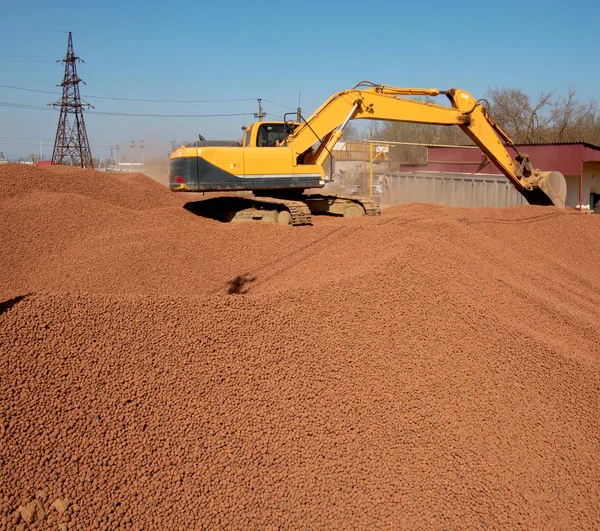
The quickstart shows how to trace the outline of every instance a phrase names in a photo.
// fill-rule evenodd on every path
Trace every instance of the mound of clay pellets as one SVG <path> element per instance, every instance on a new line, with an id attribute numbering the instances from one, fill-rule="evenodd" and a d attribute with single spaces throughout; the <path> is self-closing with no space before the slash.
<path id="1" fill-rule="evenodd" d="M 8 164 L 0 170 L 0 529 L 368 529 L 600 529 L 600 217 L 548 207 L 462 209 L 422 204 L 388 207 L 379 218 L 314 217 L 314 226 L 292 227 L 255 222 L 227 224 L 198 216 L 183 206 L 206 197 L 173 193 L 146 176 L 57 167 L 39 168 Z"/>

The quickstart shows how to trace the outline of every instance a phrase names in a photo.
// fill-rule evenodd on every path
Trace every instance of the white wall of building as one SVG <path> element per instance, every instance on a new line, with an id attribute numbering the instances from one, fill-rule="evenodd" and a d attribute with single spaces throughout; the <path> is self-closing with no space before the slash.
<path id="1" fill-rule="evenodd" d="M 593 192 L 600 195 L 600 162 L 588 162 L 583 164 L 583 175 L 582 200 L 583 208 L 593 209 L 595 205 L 590 205 L 590 193 Z"/>

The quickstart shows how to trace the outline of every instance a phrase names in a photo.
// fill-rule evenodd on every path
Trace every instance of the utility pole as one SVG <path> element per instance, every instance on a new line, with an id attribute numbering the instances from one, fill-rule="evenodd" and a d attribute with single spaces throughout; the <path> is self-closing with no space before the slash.
<path id="1" fill-rule="evenodd" d="M 262 104 L 261 105 L 262 100 L 263 99 L 259 98 L 256 100 L 258 101 L 259 111 L 258 113 L 254 113 L 254 117 L 259 119 L 257 120 L 261 122 L 262 122 L 262 120 L 265 115 L 265 113 L 263 113 Z"/>
<path id="2" fill-rule="evenodd" d="M 172 151 L 175 151 L 175 141 L 173 140 L 171 141 L 172 147 Z"/>
<path id="3" fill-rule="evenodd" d="M 67 54 L 63 60 L 56 62 L 63 62 L 65 66 L 64 78 L 61 84 L 63 91 L 61 100 L 51 104 L 55 108 L 60 106 L 60 113 L 52 158 L 52 163 L 57 164 L 79 166 L 86 168 L 93 168 L 93 162 L 90 147 L 83 116 L 83 108 L 94 108 L 90 104 L 82 103 L 78 84 L 82 81 L 77 75 L 76 64 L 81 59 L 74 54 L 71 31 L 69 32 Z M 69 115 L 73 115 L 73 122 L 69 123 Z"/>
<path id="4" fill-rule="evenodd" d="M 115 147 L 116 149 L 116 171 L 119 171 L 119 146 L 117 143 Z"/>
<path id="5" fill-rule="evenodd" d="M 144 154 L 144 142 L 145 141 L 141 140 L 141 146 L 140 144 L 142 155 L 142 172 L 144 169 L 144 165 L 145 161 Z"/>
<path id="6" fill-rule="evenodd" d="M 113 158 L 113 151 L 114 147 L 112 146 L 110 146 L 110 164 L 112 165 L 114 159 Z"/>
<path id="7" fill-rule="evenodd" d="M 134 149 L 135 145 L 133 139 L 131 142 L 131 163 L 132 169 L 133 171 L 134 155 Z"/>

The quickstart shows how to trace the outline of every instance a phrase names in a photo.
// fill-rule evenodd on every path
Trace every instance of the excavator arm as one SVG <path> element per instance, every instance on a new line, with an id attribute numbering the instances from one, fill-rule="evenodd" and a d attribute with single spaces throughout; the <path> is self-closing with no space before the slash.
<path id="1" fill-rule="evenodd" d="M 305 152 L 317 141 L 321 142 L 312 159 L 313 164 L 321 167 L 342 135 L 345 126 L 351 119 L 366 119 L 440 125 L 458 125 L 501 171 L 530 204 L 565 206 L 566 192 L 566 182 L 562 173 L 551 171 L 546 173 L 532 167 L 528 155 L 520 153 L 508 136 L 490 117 L 488 111 L 467 92 L 459 89 L 448 90 L 399 88 L 362 82 L 352 89 L 334 94 L 286 139 L 286 143 L 297 156 Z M 446 94 L 451 103 L 449 107 L 409 98 L 405 96 L 437 96 Z M 517 153 L 514 160 L 505 146 L 512 148 Z"/>

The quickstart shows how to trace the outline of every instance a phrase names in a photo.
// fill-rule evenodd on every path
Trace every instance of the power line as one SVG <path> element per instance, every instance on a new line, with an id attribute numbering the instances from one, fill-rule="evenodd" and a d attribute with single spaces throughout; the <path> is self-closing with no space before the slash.
<path id="1" fill-rule="evenodd" d="M 146 135 L 154 132 L 140 126 L 139 119 L 128 117 L 105 117 L 112 121 L 123 124 L 127 127 L 132 127 L 139 131 L 144 131 Z M 162 118 L 157 118 L 157 120 L 163 123 L 169 128 L 175 128 L 184 131 L 188 134 L 195 134 L 195 133 L 178 124 L 172 124 L 169 120 Z M 128 104 L 136 109 L 138 112 L 145 113 L 152 113 L 141 104 L 134 102 Z M 113 88 L 106 84 L 101 80 L 96 79 L 94 82 L 95 86 L 104 87 L 109 91 L 113 90 Z M 160 106 L 163 104 L 152 104 L 155 105 Z M 110 77 L 109 75 L 105 74 L 105 77 Z M 118 83 L 120 82 L 111 78 Z"/>
<path id="2" fill-rule="evenodd" d="M 266 99 L 263 99 L 263 101 L 279 107 L 290 110 L 294 111 L 298 110 L 297 109 L 286 106 Z"/>
<path id="3" fill-rule="evenodd" d="M 53 142 L 54 140 L 55 139 L 41 138 L 25 138 L 21 137 L 5 136 L 0 136 L 0 139 L 18 140 L 37 141 L 37 142 L 42 141 Z"/>
<path id="4" fill-rule="evenodd" d="M 104 72 L 104 76 L 116 83 L 124 87 L 130 92 L 135 94 L 141 97 L 141 94 L 136 90 L 126 85 L 120 79 L 116 79 L 106 72 Z M 172 123 L 166 118 L 157 118 L 162 122 L 170 127 L 179 129 L 184 131 L 187 133 L 194 133 L 178 124 Z M 95 47 L 92 46 L 82 39 L 77 35 L 74 36 L 85 44 L 85 45 L 98 51 Z M 132 102 L 133 106 L 134 105 L 144 113 L 148 112 L 147 109 L 140 107 L 136 102 Z M 156 102 L 152 104 L 165 109 L 167 108 L 161 103 Z M 122 67 L 129 71 L 130 67 L 127 67 L 121 64 Z M 120 64 L 113 59 L 111 63 Z"/>
<path id="5" fill-rule="evenodd" d="M 14 103 L 6 102 L 0 102 L 0 106 L 13 108 L 17 108 L 37 110 L 41 110 L 55 112 L 55 109 L 46 107 L 36 106 L 31 105 Z"/>
<path id="6" fill-rule="evenodd" d="M 137 117 L 170 118 L 193 118 L 216 117 L 245 116 L 253 116 L 255 113 L 232 113 L 210 114 L 186 114 L 182 115 L 168 114 L 154 114 L 132 113 L 126 113 L 102 111 L 88 111 L 86 114 L 90 116 L 93 115 L 114 116 Z M 0 106 L 12 108 L 17 108 L 33 110 L 54 111 L 52 108 L 25 104 L 5 102 L 0 102 Z"/>
<path id="7" fill-rule="evenodd" d="M 101 111 L 90 111 L 87 115 L 95 115 L 118 116 L 141 117 L 168 118 L 193 118 L 216 117 L 246 116 L 253 116 L 255 113 L 232 113 L 210 114 L 187 114 L 183 115 L 171 114 L 152 114 L 130 113 L 107 112 Z"/>
<path id="8" fill-rule="evenodd" d="M 0 28 L 11 31 L 23 31 L 28 32 L 51 33 L 57 33 L 66 34 L 69 32 L 67 31 L 55 30 L 41 29 L 29 27 L 27 28 L 12 27 L 5 25 L 0 25 Z"/>
<path id="9" fill-rule="evenodd" d="M 122 98 L 115 97 L 100 96 L 83 96 L 87 98 L 103 99 L 107 100 L 130 101 L 144 102 L 155 103 L 218 103 L 241 102 L 255 101 L 255 98 L 233 99 L 211 100 L 173 100 L 151 99 Z"/>
<path id="10" fill-rule="evenodd" d="M 46 59 L 36 58 L 24 58 L 4 57 L 0 57 L 0 62 L 10 62 L 33 63 L 53 63 L 56 61 L 50 58 Z"/>
<path id="11" fill-rule="evenodd" d="M 0 145 L 19 146 L 39 147 L 41 143 L 32 143 L 12 142 L 0 142 Z M 46 145 L 52 147 L 50 146 L 52 145 L 48 144 Z"/>
<path id="12" fill-rule="evenodd" d="M 242 102 L 255 101 L 258 99 L 256 98 L 224 99 L 212 100 L 177 100 L 155 99 L 129 98 L 123 98 L 106 96 L 90 95 L 82 95 L 82 97 L 89 99 L 98 99 L 122 101 L 130 101 L 156 103 L 221 103 Z M 60 95 L 60 93 L 50 91 L 0 84 L 0 88 L 6 88 L 16 90 L 49 94 L 56 95 Z M 262 98 L 263 101 L 279 107 L 295 111 L 296 109 L 276 103 Z"/>
<path id="13" fill-rule="evenodd" d="M 49 59 L 53 60 L 57 59 L 55 57 L 47 56 L 24 55 L 2 54 L 0 54 L 0 58 L 9 57 L 9 58 L 26 59 Z"/>

